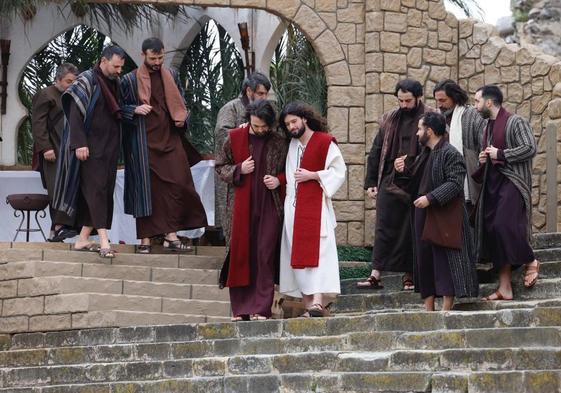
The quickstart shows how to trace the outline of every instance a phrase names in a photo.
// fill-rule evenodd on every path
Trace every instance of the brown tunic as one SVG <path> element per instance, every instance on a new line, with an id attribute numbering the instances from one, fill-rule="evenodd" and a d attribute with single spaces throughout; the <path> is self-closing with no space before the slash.
<path id="1" fill-rule="evenodd" d="M 195 189 L 186 153 L 181 142 L 180 131 L 175 126 L 166 107 L 164 87 L 160 72 L 154 72 L 150 73 L 151 81 L 151 93 L 150 104 L 153 110 L 145 117 L 149 156 L 152 205 L 152 216 L 137 218 L 136 222 L 138 239 L 145 238 L 183 230 L 203 227 L 207 226 L 206 215 L 202 203 Z"/>
<path id="2" fill-rule="evenodd" d="M 73 150 L 82 147 L 89 147 L 89 158 L 80 164 L 80 191 L 78 197 L 78 206 L 76 219 L 78 226 L 91 226 L 97 229 L 110 229 L 113 215 L 113 195 L 115 183 L 120 142 L 120 125 L 118 120 L 111 115 L 104 96 L 100 94 L 92 113 L 93 119 L 90 131 L 86 134 L 83 117 L 75 102 L 71 100 L 69 113 L 70 145 Z M 107 79 L 106 83 L 110 86 L 114 82 Z"/>
<path id="3" fill-rule="evenodd" d="M 39 91 L 33 98 L 32 117 L 31 117 L 34 142 L 34 151 L 38 153 L 41 164 L 41 170 L 42 178 L 48 194 L 52 201 L 54 195 L 54 191 L 57 165 L 57 161 L 50 162 L 43 159 L 43 153 L 53 149 L 58 160 L 60 145 L 60 141 L 62 136 L 64 124 L 64 115 L 62 110 L 61 97 L 62 93 L 53 85 Z M 54 223 L 72 226 L 75 222 L 67 215 L 50 208 L 50 214 L 54 229 Z"/>

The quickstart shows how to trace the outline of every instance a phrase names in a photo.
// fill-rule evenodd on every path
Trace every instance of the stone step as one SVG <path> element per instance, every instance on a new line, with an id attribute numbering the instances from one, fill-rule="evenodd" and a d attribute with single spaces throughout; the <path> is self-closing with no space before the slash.
<path id="1" fill-rule="evenodd" d="M 125 392 L 215 393 L 230 392 L 242 393 L 305 392 L 317 391 L 326 392 L 394 392 L 423 392 L 442 393 L 446 392 L 493 393 L 534 393 L 557 392 L 560 384 L 561 370 L 498 371 L 484 371 L 469 373 L 455 371 L 449 372 L 418 371 L 406 372 L 342 372 L 336 373 L 326 370 L 321 372 L 274 374 L 257 373 L 250 375 L 233 375 L 184 378 L 188 372 L 198 373 L 201 369 L 185 370 L 180 363 L 175 365 L 171 363 L 160 375 L 153 374 L 151 379 L 142 381 L 130 380 L 138 374 L 147 377 L 147 373 L 154 372 L 141 364 L 129 367 L 125 372 L 129 379 L 121 374 L 112 376 L 116 381 L 108 382 L 99 382 L 99 376 L 110 370 L 94 369 L 89 371 L 87 377 L 93 380 L 91 384 L 72 383 L 68 384 L 60 384 L 52 383 L 49 387 L 32 385 L 28 388 L 7 387 L 0 389 L 0 392 L 21 393 L 53 393 L 57 392 L 72 393 L 94 392 L 98 393 Z M 63 370 L 42 377 L 54 382 L 73 370 Z M 26 375 L 18 376 L 22 381 L 34 379 Z"/>
<path id="2" fill-rule="evenodd" d="M 46 314 L 59 314 L 98 311 L 120 310 L 125 311 L 156 312 L 183 314 L 226 316 L 230 315 L 230 302 L 193 299 L 180 299 L 149 296 L 97 293 L 71 293 L 65 294 L 6 299 L 2 300 L 2 317 L 9 317 L 23 315 L 30 316 Z"/>
<path id="3" fill-rule="evenodd" d="M 536 249 L 559 248 L 561 248 L 561 233 L 538 233 L 533 235 L 532 246 Z"/>
<path id="4" fill-rule="evenodd" d="M 386 350 L 390 348 L 401 348 L 428 349 L 440 345 L 452 345 L 456 347 L 486 346 L 497 347 L 501 341 L 504 347 L 521 345 L 530 346 L 559 345 L 561 321 L 561 307 L 535 307 L 537 308 L 489 311 L 435 313 L 417 312 L 387 312 L 354 316 L 340 316 L 332 318 L 276 320 L 251 322 L 166 326 L 153 326 L 142 328 L 116 328 L 53 332 L 16 334 L 11 337 L 11 344 L 6 344 L 7 337 L 3 336 L 4 347 L 8 346 L 12 349 L 52 348 L 66 346 L 89 346 L 122 344 L 192 342 L 196 345 L 209 340 L 223 340 L 220 345 L 224 352 L 230 348 L 234 353 L 239 350 L 240 340 L 246 340 L 245 345 L 257 351 L 277 351 L 289 344 L 298 349 L 298 342 L 317 338 L 316 345 L 325 340 L 326 345 L 337 345 L 334 349 L 357 350 L 363 344 L 367 350 Z M 342 340 L 343 335 L 354 337 L 353 341 Z M 252 344 L 256 339 L 262 339 L 262 345 Z M 360 346 L 352 347 L 354 340 Z M 398 342 L 398 337 L 402 337 L 403 342 Z M 487 344 L 484 337 L 490 337 Z M 441 340 L 446 335 L 447 340 Z"/>
<path id="5" fill-rule="evenodd" d="M 223 258 L 218 256 L 213 256 L 186 254 L 151 254 L 117 253 L 114 258 L 101 258 L 97 253 L 91 252 L 85 252 L 51 249 L 42 250 L 38 249 L 0 249 L 0 262 L 11 262 L 37 260 L 84 263 L 95 263 L 102 264 L 155 267 L 174 268 L 211 269 L 220 269 L 223 262 Z"/>
<path id="6" fill-rule="evenodd" d="M 67 262 L 39 261 L 22 261 L 0 264 L 0 281 L 37 277 L 60 275 L 68 276 L 115 279 L 137 281 L 150 281 L 168 283 L 217 285 L 219 270 L 172 268 L 164 268 L 140 266 L 114 265 L 91 263 Z"/>
<path id="7" fill-rule="evenodd" d="M 338 296 L 336 303 L 331 307 L 334 313 L 365 312 L 371 310 L 409 308 L 413 307 L 418 308 L 422 306 L 422 300 L 419 293 L 411 291 L 389 291 L 384 288 L 384 290 L 358 289 L 351 294 Z M 561 297 L 561 279 L 557 278 L 551 279 L 540 279 L 532 289 L 525 289 L 521 281 L 515 281 L 513 286 L 514 296 L 515 300 L 535 300 Z M 475 303 L 472 309 L 476 309 L 481 305 L 484 309 L 488 308 L 488 302 L 481 301 L 480 299 L 460 299 L 459 303 Z M 496 288 L 496 284 L 480 284 L 480 296 L 484 296 L 493 292 Z"/>
<path id="8" fill-rule="evenodd" d="M 216 285 L 194 284 L 181 284 L 139 281 L 98 278 L 63 276 L 48 276 L 42 277 L 26 278 L 0 281 L 0 299 L 6 299 L 20 297 L 29 297 L 49 295 L 87 292 L 96 293 L 153 296 L 171 298 L 208 300 L 229 301 L 229 291 L 219 289 Z"/>
<path id="9" fill-rule="evenodd" d="M 423 332 L 357 332 L 339 336 L 315 337 L 291 337 L 277 338 L 275 344 L 270 338 L 258 337 L 250 339 L 217 339 L 177 342 L 148 342 L 84 346 L 69 346 L 63 347 L 13 350 L 0 352 L 1 365 L 9 368 L 97 364 L 102 363 L 153 362 L 184 359 L 251 357 L 279 357 L 285 359 L 282 355 L 290 355 L 315 352 L 320 353 L 330 352 L 377 353 L 376 357 L 385 363 L 385 368 L 399 363 L 395 357 L 405 357 L 405 353 L 411 354 L 412 363 L 426 352 L 428 357 L 437 358 L 443 354 L 459 356 L 455 369 L 463 367 L 460 363 L 464 360 L 469 361 L 463 368 L 473 368 L 473 364 L 484 363 L 475 359 L 482 354 L 488 363 L 496 360 L 500 353 L 504 355 L 499 363 L 513 368 L 516 363 L 520 369 L 551 368 L 558 368 L 561 357 L 561 349 L 558 328 L 539 328 L 482 329 Z M 140 315 L 124 315 L 131 322 L 139 322 Z M 443 366 L 443 361 L 437 361 L 428 369 L 438 369 Z M 521 335 L 519 341 L 514 337 L 502 337 L 511 334 Z M 458 354 L 462 351 L 466 353 L 465 360 Z M 306 366 L 302 365 L 295 369 L 304 371 Z M 190 316 L 182 316 L 185 321 L 189 321 Z M 539 361 L 534 359 L 534 355 L 543 358 Z M 383 369 L 380 364 L 372 369 Z M 529 361 L 531 365 L 522 365 Z"/>

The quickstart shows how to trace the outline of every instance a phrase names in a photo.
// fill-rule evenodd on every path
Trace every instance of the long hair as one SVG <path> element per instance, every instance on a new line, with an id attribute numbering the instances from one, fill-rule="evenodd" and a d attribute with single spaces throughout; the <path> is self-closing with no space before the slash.
<path id="1" fill-rule="evenodd" d="M 433 89 L 433 98 L 435 93 L 439 91 L 444 91 L 446 95 L 453 100 L 454 104 L 461 106 L 465 106 L 468 101 L 468 96 L 465 90 L 463 90 L 454 80 L 449 79 L 438 82 Z"/>
<path id="2" fill-rule="evenodd" d="M 284 120 L 287 115 L 291 115 L 306 119 L 307 121 L 307 125 L 311 130 L 319 132 L 327 132 L 329 131 L 326 119 L 319 114 L 312 106 L 303 102 L 296 101 L 287 104 L 282 111 L 279 118 L 279 126 L 286 132 L 288 132 Z"/>

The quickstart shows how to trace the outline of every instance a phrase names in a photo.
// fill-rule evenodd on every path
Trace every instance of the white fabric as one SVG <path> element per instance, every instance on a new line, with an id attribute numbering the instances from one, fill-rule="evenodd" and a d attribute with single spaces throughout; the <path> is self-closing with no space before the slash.
<path id="1" fill-rule="evenodd" d="M 322 209 L 320 239 L 320 251 L 319 264 L 317 268 L 294 269 L 290 266 L 295 209 L 295 184 L 294 173 L 299 166 L 300 160 L 299 147 L 301 152 L 303 147 L 298 139 L 293 139 L 290 144 L 286 166 L 287 192 L 284 207 L 284 220 L 282 236 L 280 260 L 280 292 L 295 297 L 302 297 L 302 294 L 309 295 L 321 293 L 335 295 L 340 293 L 339 266 L 335 235 L 336 219 L 331 199 L 344 182 L 346 173 L 346 166 L 340 151 L 335 143 L 331 143 L 326 160 L 325 170 L 319 171 L 320 183 L 324 192 L 324 197 L 322 203 Z"/>
<path id="2" fill-rule="evenodd" d="M 0 171 L 0 218 L 2 222 L 0 226 L 0 241 L 12 241 L 22 217 L 15 218 L 13 209 L 5 203 L 7 195 L 14 194 L 33 193 L 46 194 L 46 190 L 42 186 L 39 173 L 32 171 Z M 128 244 L 137 244 L 135 219 L 130 215 L 124 214 L 123 188 L 124 184 L 124 170 L 118 170 L 114 196 L 114 210 L 111 230 L 109 232 L 109 237 L 113 243 L 123 241 Z M 195 188 L 201 197 L 207 216 L 208 225 L 214 225 L 214 160 L 204 160 L 191 168 Z M 48 238 L 51 221 L 47 207 L 45 218 L 38 218 L 44 233 Z M 204 228 L 188 231 L 182 231 L 178 234 L 194 238 L 202 236 Z M 44 241 L 40 233 L 36 232 L 30 234 L 30 241 Z M 15 241 L 25 241 L 25 233 L 20 233 Z M 32 228 L 36 227 L 32 212 L 31 224 Z M 71 238 L 65 242 L 72 242 Z"/>
<path id="3" fill-rule="evenodd" d="M 467 107 L 463 106 L 457 105 L 454 110 L 452 116 L 449 132 L 449 142 L 459 151 L 462 156 L 464 155 L 463 148 L 463 140 L 462 117 Z M 468 182 L 467 175 L 464 181 L 464 196 L 466 200 L 470 200 Z"/>

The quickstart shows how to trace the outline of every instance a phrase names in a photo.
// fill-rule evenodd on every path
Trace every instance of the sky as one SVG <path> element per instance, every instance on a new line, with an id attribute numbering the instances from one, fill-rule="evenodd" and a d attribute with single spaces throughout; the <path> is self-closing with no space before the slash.
<path id="1" fill-rule="evenodd" d="M 495 25 L 498 18 L 503 16 L 507 16 L 511 14 L 510 7 L 510 0 L 473 0 L 478 4 L 482 11 L 481 17 L 475 15 L 478 19 L 481 18 L 487 23 Z M 462 10 L 446 1 L 445 2 L 446 8 L 460 18 L 465 18 L 465 15 Z"/>

